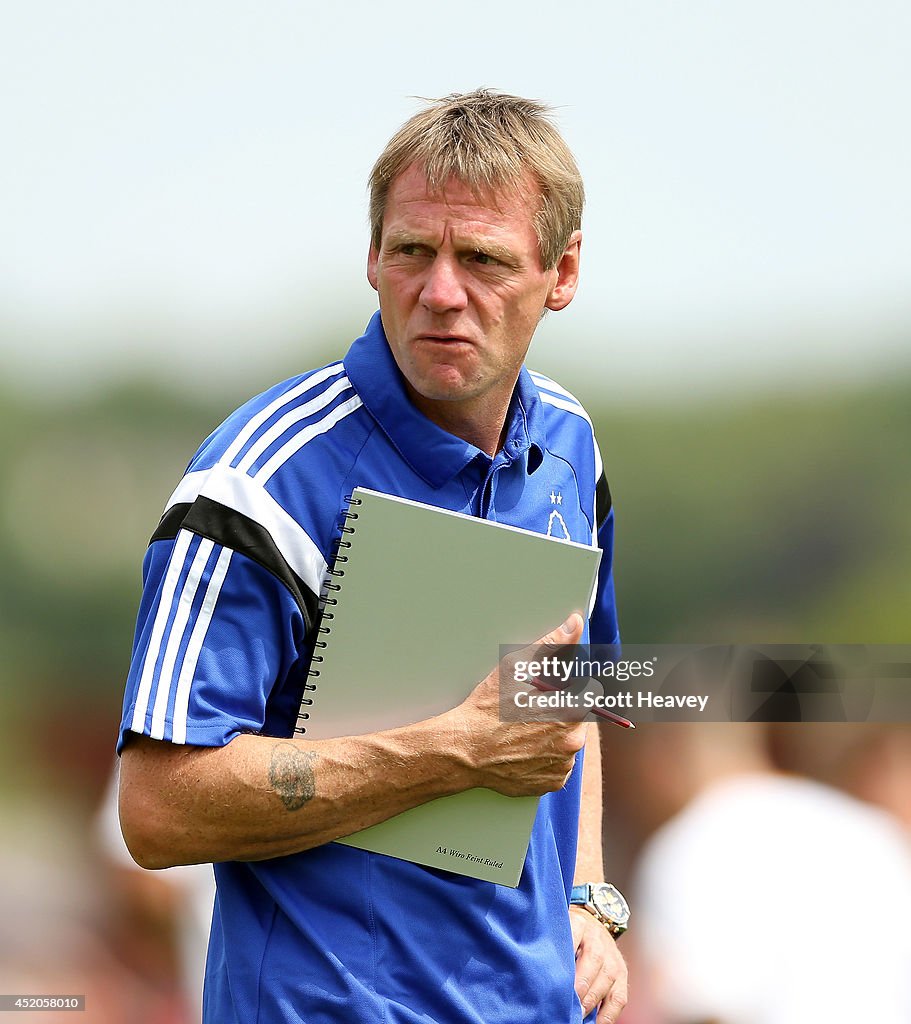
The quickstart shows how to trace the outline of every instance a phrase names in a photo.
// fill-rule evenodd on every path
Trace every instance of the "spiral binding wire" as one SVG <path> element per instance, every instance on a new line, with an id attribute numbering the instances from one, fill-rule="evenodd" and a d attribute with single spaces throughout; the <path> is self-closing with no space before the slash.
<path id="1" fill-rule="evenodd" d="M 328 595 L 341 590 L 341 584 L 327 581 L 323 588 L 325 592 L 320 601 L 320 619 L 308 674 L 308 680 L 319 679 L 320 669 L 314 666 L 322 663 L 324 659 L 322 654 L 317 653 L 317 649 L 324 650 L 327 646 L 327 640 L 319 637 L 328 637 L 332 630 L 331 623 L 335 616 L 333 612 L 326 609 L 337 604 L 337 598 Z M 359 518 L 358 513 L 351 511 L 351 507 L 362 505 L 361 500 L 348 494 L 345 500 L 348 505 L 338 526 L 340 534 L 334 545 L 332 567 L 328 569 L 328 575 L 339 579 L 345 577 L 345 569 L 338 566 L 349 561 L 348 555 L 342 553 L 342 549 L 348 549 L 352 546 L 350 541 L 345 539 L 345 534 L 353 534 L 356 529 L 349 524 Z M 306 731 L 306 725 L 300 724 L 309 720 L 310 712 L 302 709 L 313 705 L 313 698 L 306 695 L 308 691 L 316 691 L 319 683 L 306 681 L 303 688 L 304 692 L 294 731 L 295 735 L 303 735 Z"/>

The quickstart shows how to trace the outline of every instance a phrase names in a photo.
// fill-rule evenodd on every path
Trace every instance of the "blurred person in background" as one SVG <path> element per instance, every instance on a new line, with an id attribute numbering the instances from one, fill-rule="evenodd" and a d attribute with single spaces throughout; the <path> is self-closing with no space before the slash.
<path id="1" fill-rule="evenodd" d="M 589 772 L 601 770 L 596 728 L 582 723 L 501 723 L 496 668 L 458 707 L 434 720 L 367 736 L 311 741 L 292 737 L 315 638 L 318 599 L 346 493 L 360 485 L 545 533 L 557 502 L 567 538 L 605 550 L 589 626 L 576 614 L 544 640 L 549 645 L 618 639 L 611 572 L 613 514 L 590 419 L 571 394 L 524 369 L 524 356 L 543 313 L 569 305 L 578 283 L 583 187 L 574 159 L 540 104 L 484 90 L 435 102 L 395 134 L 371 174 L 371 237 L 367 277 L 379 296 L 380 311 L 341 361 L 278 386 L 236 412 L 204 443 L 174 495 L 150 546 L 121 730 L 121 820 L 130 850 L 145 867 L 215 861 L 217 890 L 205 983 L 204 1018 L 210 1022 L 424 1021 L 511 1024 L 518 1020 L 614 1022 L 626 1001 L 626 969 L 612 937 L 613 922 L 596 911 L 591 886 L 602 884 L 600 780 L 584 785 L 582 747 Z M 330 842 L 434 797 L 480 786 L 512 795 L 542 795 L 520 885 L 515 890 Z M 400 650 L 407 656 L 408 623 L 402 623 Z"/>
<path id="2" fill-rule="evenodd" d="M 911 1018 L 911 861 L 905 835 L 888 815 L 821 783 L 775 771 L 768 747 L 768 727 L 759 723 L 642 724 L 629 751 L 629 774 L 639 781 L 626 809 L 650 835 L 642 847 L 631 893 L 636 915 L 631 961 L 650 1009 L 635 1017 L 637 1024 L 803 1024 L 859 1017 L 882 1024 L 906 1024 Z"/>
<path id="3" fill-rule="evenodd" d="M 783 770 L 799 772 L 840 788 L 858 798 L 881 808 L 893 816 L 905 829 L 911 844 L 911 722 L 879 723 L 838 723 L 818 724 L 811 729 L 799 723 L 779 723 L 772 728 L 772 746 L 776 762 Z"/>
<path id="4" fill-rule="evenodd" d="M 164 901 L 156 878 L 134 867 L 128 890 L 86 836 L 85 821 L 68 820 L 66 807 L 58 819 L 42 819 L 40 813 L 18 818 L 3 817 L 3 836 L 0 853 L 0 994 L 23 996 L 83 996 L 86 1010 L 75 1015 L 57 1010 L 33 1010 L 24 1016 L 37 1024 L 71 1018 L 97 1024 L 188 1024 L 193 1018 L 178 982 L 172 935 L 173 922 L 184 912 L 172 900 Z M 140 888 L 145 888 L 150 899 L 139 898 Z M 32 848 L 18 841 L 24 835 Z"/>
<path id="5" fill-rule="evenodd" d="M 176 967 L 179 989 L 184 1001 L 183 1011 L 187 1021 L 200 1021 L 208 935 L 211 923 L 215 886 L 212 866 L 208 864 L 181 865 L 155 872 L 142 870 L 130 855 L 123 838 L 118 816 L 119 760 L 113 771 L 96 817 L 96 840 L 103 862 L 109 873 L 109 884 L 116 893 L 116 913 L 127 932 L 145 932 L 162 937 L 162 946 L 174 948 L 179 962 Z"/>

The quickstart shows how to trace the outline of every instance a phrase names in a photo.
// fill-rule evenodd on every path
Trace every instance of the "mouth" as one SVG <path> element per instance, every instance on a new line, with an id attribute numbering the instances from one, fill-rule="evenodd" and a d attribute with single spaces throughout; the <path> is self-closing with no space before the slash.
<path id="1" fill-rule="evenodd" d="M 440 333 L 427 333 L 419 336 L 418 340 L 444 345 L 449 345 L 464 344 L 468 345 L 473 344 L 470 339 L 459 335 Z"/>

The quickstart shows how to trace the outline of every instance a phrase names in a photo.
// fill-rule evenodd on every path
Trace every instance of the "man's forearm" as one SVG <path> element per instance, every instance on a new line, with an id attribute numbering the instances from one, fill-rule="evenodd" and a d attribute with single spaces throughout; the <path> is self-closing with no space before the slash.
<path id="1" fill-rule="evenodd" d="M 133 735 L 122 755 L 120 808 L 122 827 L 132 855 L 143 867 L 158 868 L 187 863 L 229 860 L 257 860 L 299 852 L 354 832 L 434 798 L 469 787 L 471 779 L 439 732 L 439 723 L 429 722 L 368 736 L 312 741 L 243 735 L 221 748 L 180 746 Z"/>
<path id="2" fill-rule="evenodd" d="M 501 696 L 498 665 L 457 707 L 426 721 L 367 735 L 312 741 L 241 735 L 223 747 L 181 746 L 132 734 L 122 754 L 120 804 L 122 829 L 133 857 L 143 866 L 156 868 L 188 863 L 230 860 L 257 860 L 296 853 L 353 833 L 430 800 L 476 787 L 487 787 L 508 796 L 539 795 L 562 788 L 573 768 L 575 755 L 585 742 L 587 726 L 578 722 L 503 723 L 499 716 Z M 577 642 L 583 627 L 578 613 L 536 643 L 550 650 Z"/>
<path id="3" fill-rule="evenodd" d="M 578 882 L 604 881 L 604 871 L 602 845 L 602 823 L 603 811 L 600 731 L 597 723 L 590 723 L 588 727 L 589 733 L 585 744 L 576 864 L 574 880 Z"/>

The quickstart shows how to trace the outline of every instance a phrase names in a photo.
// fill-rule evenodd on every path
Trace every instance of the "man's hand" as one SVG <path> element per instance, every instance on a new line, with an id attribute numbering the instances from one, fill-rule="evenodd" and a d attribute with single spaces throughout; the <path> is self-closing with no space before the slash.
<path id="1" fill-rule="evenodd" d="M 554 721 L 504 722 L 500 717 L 502 695 L 500 687 L 517 686 L 510 678 L 513 663 L 517 657 L 532 654 L 534 658 L 553 657 L 564 647 L 580 642 L 583 629 L 582 617 L 574 613 L 566 622 L 523 651 L 503 660 L 471 693 L 461 705 L 439 717 L 438 721 L 446 723 L 454 754 L 475 778 L 473 785 L 486 787 L 510 796 L 539 795 L 562 788 L 573 770 L 576 754 L 584 746 L 588 729 L 583 721 Z"/>
<path id="2" fill-rule="evenodd" d="M 575 990 L 582 1004 L 584 1015 L 588 1015 L 596 1006 L 600 1006 L 596 1019 L 598 1024 L 614 1024 L 628 1001 L 628 976 L 626 964 L 607 928 L 588 911 L 580 907 L 571 906 L 569 910 L 576 960 Z"/>

